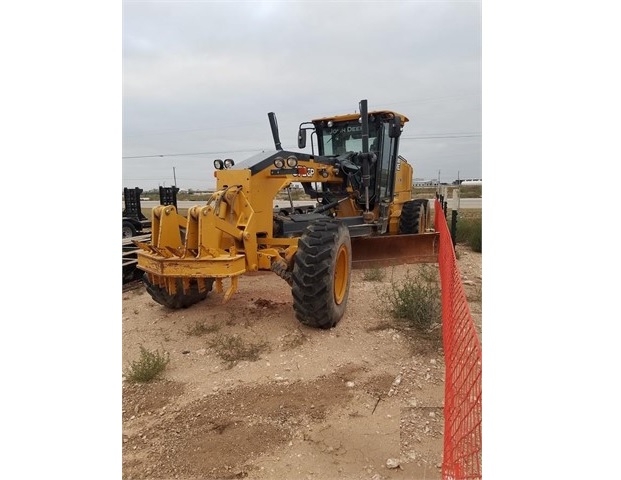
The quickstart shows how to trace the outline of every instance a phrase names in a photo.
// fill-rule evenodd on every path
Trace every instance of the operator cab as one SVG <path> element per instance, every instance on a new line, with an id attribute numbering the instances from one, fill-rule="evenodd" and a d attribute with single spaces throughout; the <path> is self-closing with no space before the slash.
<path id="1" fill-rule="evenodd" d="M 333 157 L 341 164 L 341 170 L 346 178 L 345 182 L 358 192 L 362 192 L 362 165 L 358 154 L 365 153 L 363 146 L 362 124 L 360 114 L 345 115 L 316 119 L 306 125 L 312 124 L 311 128 L 300 125 L 298 137 L 298 146 L 303 149 L 306 145 L 306 129 L 312 129 L 311 139 L 316 134 L 317 150 L 319 155 Z M 370 209 L 378 201 L 385 199 L 390 202 L 394 193 L 395 170 L 398 166 L 398 154 L 399 138 L 403 124 L 409 120 L 404 115 L 390 111 L 374 111 L 368 113 L 368 152 L 376 155 L 375 160 L 371 163 L 369 172 L 370 176 L 369 193 Z M 334 186 L 324 185 L 324 190 L 338 194 Z M 364 199 L 360 195 L 357 202 L 364 205 Z"/>

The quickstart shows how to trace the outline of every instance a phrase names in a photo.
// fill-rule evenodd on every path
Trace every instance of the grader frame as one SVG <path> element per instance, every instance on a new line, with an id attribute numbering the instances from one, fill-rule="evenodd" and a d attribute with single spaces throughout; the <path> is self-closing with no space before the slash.
<path id="1" fill-rule="evenodd" d="M 351 269 L 393 264 L 437 261 L 438 237 L 429 226 L 430 213 L 428 200 L 412 200 L 413 167 L 398 153 L 398 141 L 406 116 L 390 111 L 367 112 L 365 99 L 360 104 L 360 113 L 313 120 L 319 154 L 284 151 L 281 147 L 275 115 L 268 113 L 276 150 L 258 154 L 236 165 L 231 159 L 214 161 L 217 189 L 205 205 L 191 207 L 185 217 L 172 205 L 160 205 L 152 210 L 152 237 L 150 242 L 138 242 L 138 267 L 145 271 L 144 281 L 153 299 L 169 308 L 185 308 L 205 298 L 214 286 L 217 293 L 224 293 L 223 301 L 229 301 L 237 289 L 239 277 L 245 273 L 260 270 L 270 270 L 281 276 L 291 287 L 296 318 L 304 324 L 320 328 L 334 327 L 344 314 L 351 280 Z M 318 201 L 315 210 L 304 214 L 274 215 L 273 202 L 277 194 L 295 182 L 302 183 L 307 194 Z M 336 152 L 327 150 L 333 138 L 345 145 L 343 138 L 350 130 L 354 132 L 346 141 L 361 141 L 361 151 Z M 380 151 L 369 151 L 369 118 L 374 122 L 374 139 L 379 141 Z M 301 125 L 298 134 L 298 147 L 304 148 L 306 134 Z M 225 290 L 223 280 L 229 278 L 231 283 Z"/>

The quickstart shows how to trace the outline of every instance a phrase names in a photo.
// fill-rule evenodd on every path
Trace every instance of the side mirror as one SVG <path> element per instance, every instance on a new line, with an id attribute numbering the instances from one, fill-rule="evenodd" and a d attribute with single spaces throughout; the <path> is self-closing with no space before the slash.
<path id="1" fill-rule="evenodd" d="M 306 131 L 307 130 L 300 128 L 298 132 L 298 148 L 302 149 L 306 147 Z"/>
<path id="2" fill-rule="evenodd" d="M 390 120 L 389 129 L 389 137 L 392 138 L 397 138 L 401 135 L 402 125 L 400 117 L 395 116 Z"/>

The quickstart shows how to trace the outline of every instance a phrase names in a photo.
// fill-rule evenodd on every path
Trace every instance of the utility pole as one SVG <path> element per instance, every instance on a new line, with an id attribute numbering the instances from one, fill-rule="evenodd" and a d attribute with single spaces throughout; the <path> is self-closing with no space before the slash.
<path id="1" fill-rule="evenodd" d="M 176 188 L 176 177 L 175 168 L 173 165 L 173 171 L 174 185 Z"/>

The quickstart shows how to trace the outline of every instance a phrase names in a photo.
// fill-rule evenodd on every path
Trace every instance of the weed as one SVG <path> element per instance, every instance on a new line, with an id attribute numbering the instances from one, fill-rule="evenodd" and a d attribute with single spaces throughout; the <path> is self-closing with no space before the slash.
<path id="1" fill-rule="evenodd" d="M 159 376 L 160 373 L 163 372 L 169 362 L 169 356 L 167 352 L 161 352 L 157 350 L 153 352 L 148 350 L 142 346 L 140 346 L 140 356 L 138 360 L 130 362 L 129 366 L 125 374 L 127 380 L 134 383 L 147 383 Z"/>
<path id="2" fill-rule="evenodd" d="M 441 308 L 440 289 L 437 272 L 428 265 L 421 265 L 417 273 L 413 275 L 408 271 L 402 281 L 398 282 L 392 279 L 388 288 L 384 289 L 381 293 L 390 309 L 391 314 L 400 321 L 420 332 L 429 332 L 436 325 L 441 324 Z"/>
<path id="3" fill-rule="evenodd" d="M 372 269 L 365 270 L 363 276 L 363 280 L 368 281 L 378 281 L 376 282 L 382 281 L 385 277 L 385 271 L 379 268 L 370 268 Z"/>
<path id="4" fill-rule="evenodd" d="M 202 335 L 216 332 L 222 327 L 218 324 L 207 324 L 204 322 L 196 322 L 193 326 L 189 327 L 186 332 L 188 336 L 202 336 Z"/>
<path id="5" fill-rule="evenodd" d="M 239 336 L 223 335 L 219 335 L 208 343 L 209 347 L 215 350 L 216 354 L 223 360 L 228 363 L 230 369 L 238 362 L 243 360 L 252 361 L 256 361 L 260 359 L 260 354 L 269 350 L 269 344 L 265 342 L 253 343 L 245 343 Z"/>

